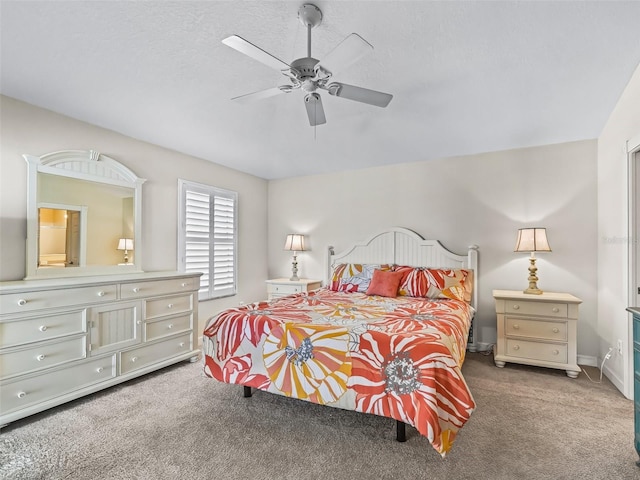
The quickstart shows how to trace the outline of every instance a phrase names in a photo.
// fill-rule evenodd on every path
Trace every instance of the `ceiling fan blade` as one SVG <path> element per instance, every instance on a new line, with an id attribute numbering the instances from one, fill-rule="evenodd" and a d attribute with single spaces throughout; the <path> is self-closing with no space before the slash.
<path id="1" fill-rule="evenodd" d="M 377 91 L 355 86 L 337 82 L 334 82 L 326 87 L 330 94 L 339 97 L 346 98 L 351 100 L 385 108 L 388 105 L 393 97 L 393 95 Z"/>
<path id="2" fill-rule="evenodd" d="M 275 87 L 239 96 L 235 97 L 231 99 L 239 103 L 248 103 L 254 101 L 272 97 L 279 94 L 284 93 L 288 93 L 293 89 L 286 85 L 281 87 Z"/>
<path id="3" fill-rule="evenodd" d="M 326 78 L 337 72 L 347 68 L 369 52 L 373 50 L 373 46 L 366 41 L 355 32 L 348 36 L 339 44 L 322 60 L 314 68 L 317 75 L 321 78 Z"/>
<path id="4" fill-rule="evenodd" d="M 310 125 L 314 126 L 326 123 L 326 120 L 322 103 L 320 95 L 316 93 L 310 93 L 304 97 L 305 105 L 309 119 Z"/>
<path id="5" fill-rule="evenodd" d="M 233 35 L 222 40 L 222 43 L 268 66 L 281 71 L 291 68 L 288 64 L 279 59 L 244 39 L 236 35 Z"/>

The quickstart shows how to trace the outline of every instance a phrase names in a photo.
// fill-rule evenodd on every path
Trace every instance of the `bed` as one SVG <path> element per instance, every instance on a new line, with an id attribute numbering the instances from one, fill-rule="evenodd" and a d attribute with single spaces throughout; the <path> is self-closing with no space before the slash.
<path id="1" fill-rule="evenodd" d="M 473 319 L 477 302 L 477 282 L 478 248 L 472 245 L 466 255 L 453 254 L 435 240 L 426 240 L 413 231 L 398 227 L 381 232 L 337 255 L 331 246 L 327 256 L 327 281 L 321 289 L 228 309 L 209 319 L 203 333 L 204 370 L 206 375 L 219 381 L 244 386 L 244 396 L 250 396 L 252 388 L 329 406 L 382 416 L 397 420 L 397 440 L 406 441 L 405 425 L 413 426 L 444 457 L 450 450 L 457 434 L 475 409 L 475 403 L 461 372 L 467 350 L 475 350 Z"/>

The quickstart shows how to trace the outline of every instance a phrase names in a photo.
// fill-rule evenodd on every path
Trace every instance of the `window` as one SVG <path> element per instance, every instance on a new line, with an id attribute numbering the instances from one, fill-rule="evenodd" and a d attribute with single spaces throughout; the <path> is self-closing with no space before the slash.
<path id="1" fill-rule="evenodd" d="M 179 179 L 179 224 L 178 247 L 179 269 L 185 272 L 202 272 L 199 294 L 199 300 L 218 298 L 236 294 L 237 246 L 237 193 L 205 185 Z"/>

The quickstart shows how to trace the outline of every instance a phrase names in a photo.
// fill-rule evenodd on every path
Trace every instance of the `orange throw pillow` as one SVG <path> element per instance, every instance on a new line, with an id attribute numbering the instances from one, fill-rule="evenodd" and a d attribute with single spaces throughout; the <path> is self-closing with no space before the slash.
<path id="1" fill-rule="evenodd" d="M 374 270 L 372 279 L 366 293 L 368 295 L 378 295 L 388 297 L 396 297 L 403 276 L 403 272 L 397 272 L 378 270 Z"/>

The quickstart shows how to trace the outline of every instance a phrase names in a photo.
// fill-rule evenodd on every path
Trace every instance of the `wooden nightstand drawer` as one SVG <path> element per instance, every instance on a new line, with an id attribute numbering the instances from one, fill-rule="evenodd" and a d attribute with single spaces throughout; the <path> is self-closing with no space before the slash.
<path id="1" fill-rule="evenodd" d="M 566 322 L 560 322 L 537 320 L 505 316 L 506 325 L 505 332 L 507 336 L 514 336 L 562 341 L 567 341 L 567 326 Z"/>
<path id="2" fill-rule="evenodd" d="M 282 296 L 292 294 L 299 293 L 304 290 L 300 285 L 285 285 L 279 284 L 277 285 L 268 285 L 268 291 L 269 293 L 278 295 Z"/>
<path id="3" fill-rule="evenodd" d="M 567 344 L 548 344 L 522 340 L 518 339 L 507 339 L 506 343 L 507 347 L 504 355 L 529 359 L 538 361 L 551 362 L 562 364 L 567 364 Z"/>
<path id="4" fill-rule="evenodd" d="M 507 300 L 506 304 L 505 313 L 516 313 L 520 315 L 531 315 L 564 318 L 566 318 L 568 314 L 568 304 L 544 302 L 520 301 Z"/>
<path id="5" fill-rule="evenodd" d="M 294 281 L 284 278 L 267 280 L 267 291 L 269 300 L 303 292 L 308 292 L 320 288 L 322 282 L 319 280 L 304 279 L 294 280 Z"/>

